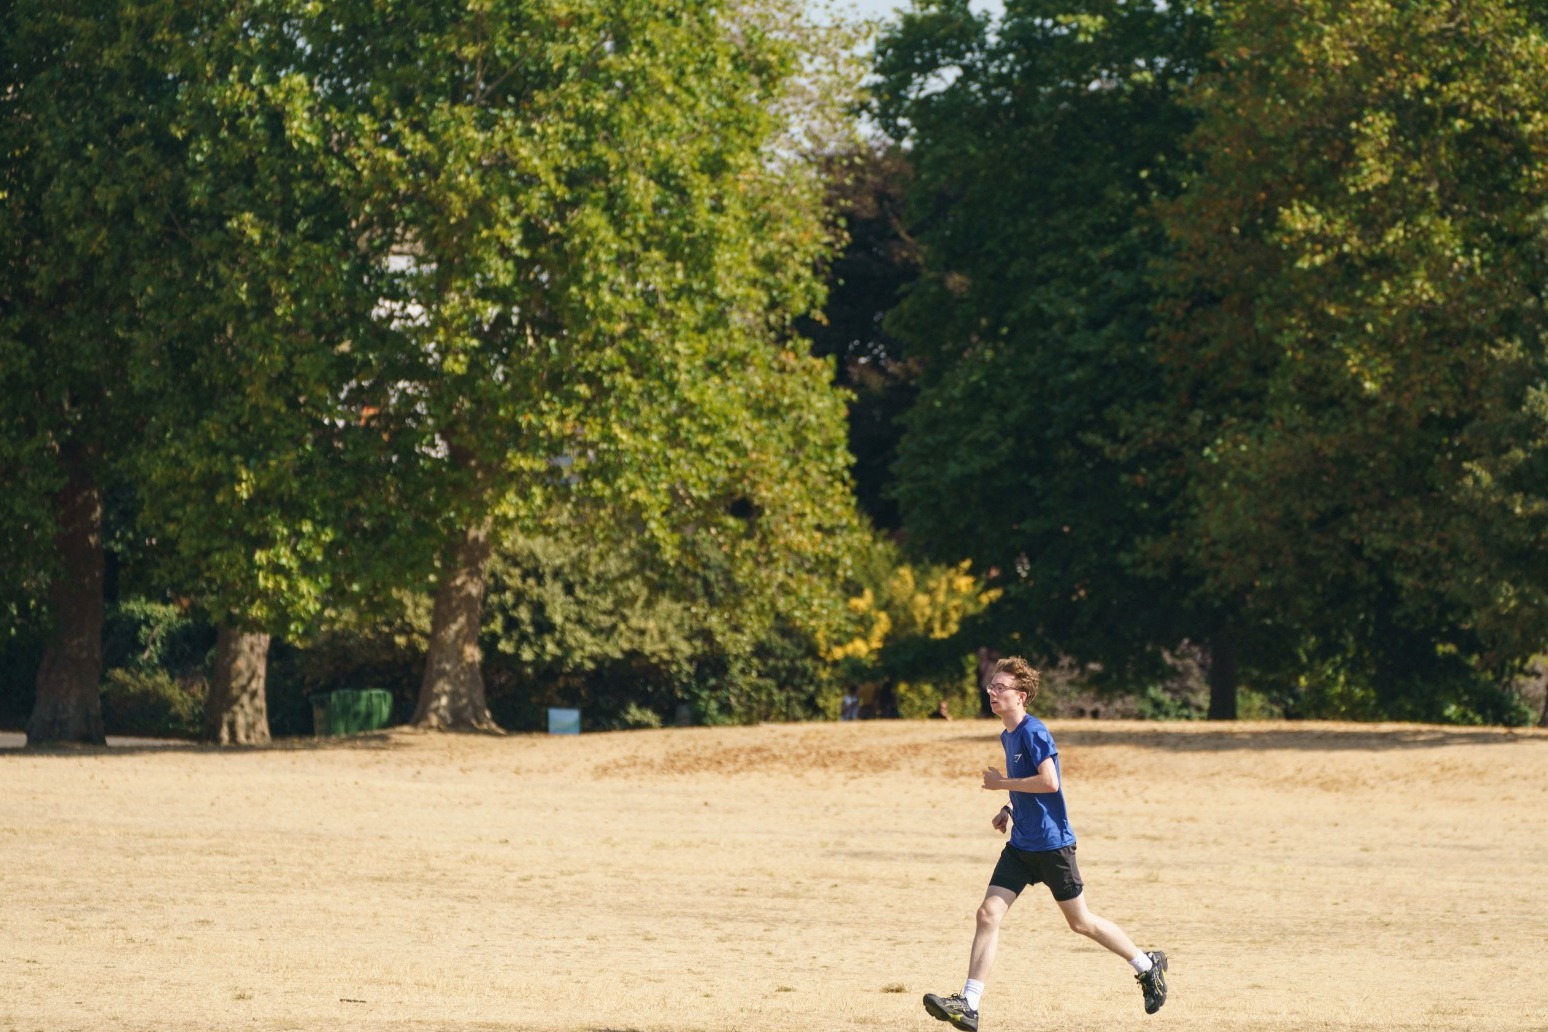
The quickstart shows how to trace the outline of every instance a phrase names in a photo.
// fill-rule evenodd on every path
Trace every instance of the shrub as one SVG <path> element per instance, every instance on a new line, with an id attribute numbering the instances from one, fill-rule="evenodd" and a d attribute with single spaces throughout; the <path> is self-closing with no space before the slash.
<path id="1" fill-rule="evenodd" d="M 29 627 L 0 635 L 0 726 L 23 727 L 28 719 L 34 706 L 36 676 L 44 649 L 42 634 Z"/>
<path id="2" fill-rule="evenodd" d="M 937 713 L 941 701 L 947 701 L 949 711 L 953 717 L 977 716 L 979 712 L 978 694 L 979 690 L 976 658 L 969 655 L 963 657 L 961 675 L 954 679 L 942 678 L 918 682 L 901 682 L 896 685 L 896 696 L 899 716 L 905 719 L 927 718 Z"/>
<path id="3" fill-rule="evenodd" d="M 837 666 L 839 680 L 859 686 L 863 699 L 885 695 L 885 682 L 890 682 L 897 715 L 904 718 L 929 717 L 944 699 L 954 716 L 976 715 L 979 711 L 976 658 L 947 649 L 966 619 L 982 612 L 1001 595 L 972 574 L 969 561 L 952 566 L 915 566 L 902 562 L 896 547 L 885 541 L 876 541 L 858 571 L 857 593 L 848 600 L 849 638 L 829 644 L 824 655 Z M 818 695 L 815 709 L 830 717 L 837 715 L 839 690 L 831 689 Z M 877 702 L 878 716 L 889 716 L 889 705 Z"/>
<path id="4" fill-rule="evenodd" d="M 104 674 L 101 697 L 104 726 L 108 733 L 155 737 L 197 737 L 201 732 L 204 701 L 208 691 L 207 672 L 216 634 L 214 626 L 192 617 L 178 606 L 133 597 L 110 605 L 105 612 L 103 648 Z"/>
<path id="5" fill-rule="evenodd" d="M 178 606 L 141 599 L 127 599 L 109 606 L 105 613 L 103 637 L 103 664 L 105 669 L 123 668 L 134 671 L 165 670 L 175 677 L 191 677 L 205 673 L 216 636 L 215 627 L 203 621 L 195 619 Z"/>
<path id="6" fill-rule="evenodd" d="M 108 733 L 134 736 L 194 738 L 200 734 L 207 685 L 202 677 L 175 678 L 164 670 L 133 670 L 120 668 L 108 671 L 103 680 L 101 700 L 104 726 Z"/>
<path id="7" fill-rule="evenodd" d="M 624 709 L 619 715 L 616 722 L 618 729 L 647 728 L 661 728 L 663 719 L 656 712 L 631 702 Z"/>

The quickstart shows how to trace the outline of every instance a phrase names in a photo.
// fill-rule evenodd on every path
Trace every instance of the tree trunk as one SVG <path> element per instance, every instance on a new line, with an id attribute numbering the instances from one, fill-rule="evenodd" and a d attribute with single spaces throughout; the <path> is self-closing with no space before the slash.
<path id="1" fill-rule="evenodd" d="M 1526 667 L 1525 676 L 1530 679 L 1530 684 L 1535 688 L 1540 688 L 1543 692 L 1543 700 L 1540 715 L 1536 726 L 1548 728 L 1548 664 L 1540 657 L 1535 659 Z"/>
<path id="2" fill-rule="evenodd" d="M 268 745 L 271 740 L 266 704 L 266 671 L 270 634 L 244 631 L 223 624 L 218 627 L 213 678 L 205 705 L 203 735 L 205 740 L 224 745 Z"/>
<path id="3" fill-rule="evenodd" d="M 101 709 L 104 556 L 101 537 L 102 495 L 89 470 L 86 451 L 78 447 L 66 448 L 67 483 L 56 497 L 58 524 L 55 541 L 61 564 L 48 592 L 55 629 L 43 655 L 37 675 L 35 705 L 26 729 L 28 746 L 59 742 L 106 744 Z"/>
<path id="4" fill-rule="evenodd" d="M 1208 720 L 1236 720 L 1238 715 L 1237 694 L 1237 657 L 1234 636 L 1229 632 L 1218 633 L 1212 642 L 1208 681 L 1210 692 Z"/>
<path id="5" fill-rule="evenodd" d="M 481 666 L 479 641 L 486 572 L 491 552 L 490 524 L 488 520 L 461 533 L 444 555 L 433 613 L 428 654 L 413 725 L 427 729 L 465 731 L 498 731 L 487 705 Z"/>

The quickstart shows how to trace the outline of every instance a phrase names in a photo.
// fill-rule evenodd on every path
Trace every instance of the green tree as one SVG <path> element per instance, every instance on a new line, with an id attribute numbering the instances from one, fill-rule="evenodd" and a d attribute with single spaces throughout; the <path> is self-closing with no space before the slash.
<path id="1" fill-rule="evenodd" d="M 503 718 L 531 725 L 543 705 L 581 705 L 589 725 L 610 726 L 635 722 L 647 712 L 657 721 L 675 719 L 682 713 L 703 724 L 814 716 L 818 697 L 829 684 L 832 666 L 821 645 L 843 622 L 842 570 L 820 569 L 804 583 L 790 568 L 812 562 L 813 557 L 771 540 L 767 548 L 726 548 L 728 541 L 749 544 L 761 531 L 742 518 L 715 533 L 685 532 L 669 556 L 654 540 L 618 523 L 607 509 L 572 507 L 547 535 L 508 535 L 495 550 L 491 566 L 485 644 L 495 649 L 486 664 L 492 708 Z"/>
<path id="2" fill-rule="evenodd" d="M 813 354 L 836 358 L 835 383 L 854 394 L 849 406 L 849 447 L 854 457 L 853 473 L 858 504 L 878 530 L 896 531 L 901 523 L 897 502 L 891 497 L 892 471 L 902 430 L 898 419 L 915 401 L 917 370 L 902 339 L 885 327 L 885 319 L 918 274 L 918 256 L 904 225 L 906 198 L 912 174 L 908 155 L 897 147 L 870 140 L 829 154 L 824 162 L 829 188 L 827 205 L 843 228 L 843 246 L 826 268 L 827 294 L 821 313 L 800 321 L 799 330 L 812 341 Z"/>
<path id="3" fill-rule="evenodd" d="M 136 485 L 149 582 L 192 595 L 222 625 L 205 731 L 219 741 L 263 741 L 264 654 L 271 631 L 299 632 L 324 609 L 410 579 L 439 550 L 441 570 L 420 721 L 435 726 L 489 726 L 476 660 L 484 568 L 494 528 L 539 528 L 556 497 L 585 494 L 661 546 L 706 564 L 707 576 L 784 592 L 786 617 L 808 628 L 837 606 L 835 585 L 855 526 L 845 490 L 840 401 L 789 327 L 820 295 L 811 270 L 827 239 L 818 211 L 819 183 L 789 133 L 802 104 L 796 7 L 699 4 L 667 12 L 645 3 L 439 4 L 408 18 L 384 4 L 255 3 L 228 10 L 139 5 L 8 8 L 5 223 L 28 247 L 4 266 L 3 385 L 21 399 L 1 450 L 19 529 L 13 584 L 52 583 L 69 659 L 67 701 L 93 738 L 101 612 L 100 480 L 110 473 Z M 47 560 L 57 526 L 66 569 L 51 578 Z M 7 605 L 18 617 L 36 598 L 26 590 Z M 68 666 L 46 660 L 42 687 Z"/>
<path id="4" fill-rule="evenodd" d="M 1178 254 L 1165 273 L 1170 305 L 1161 346 L 1170 384 L 1154 423 L 1168 428 L 1185 499 L 1170 547 L 1214 597 L 1238 599 L 1243 619 L 1298 644 L 1303 660 L 1374 691 L 1377 712 L 1428 718 L 1502 717 L 1480 679 L 1498 681 L 1540 647 L 1548 569 L 1544 564 L 1544 316 L 1540 286 L 1548 277 L 1542 220 L 1548 201 L 1548 47 L 1512 3 L 1479 1 L 1442 5 L 1307 2 L 1231 4 L 1220 29 L 1219 65 L 1197 91 L 1199 172 L 1164 217 Z"/>
<path id="5" fill-rule="evenodd" d="M 166 227 L 140 324 L 140 356 L 134 375 L 145 404 L 143 443 L 135 458 L 143 532 L 160 542 L 155 582 L 198 601 L 220 628 L 203 734 L 220 743 L 263 744 L 269 737 L 265 698 L 267 653 L 271 634 L 299 636 L 314 626 L 327 603 L 380 592 L 423 573 L 429 564 L 402 512 L 412 464 L 391 461 L 404 438 L 374 414 L 361 384 L 378 375 L 397 341 L 376 316 L 387 244 L 360 206 L 361 179 L 349 156 L 355 123 L 329 103 L 312 45 L 317 11 L 301 3 L 253 2 L 210 10 L 178 75 L 179 100 L 171 132 L 186 148 L 167 190 L 176 204 L 176 225 Z"/>
<path id="6" fill-rule="evenodd" d="M 346 135 L 316 97 L 301 5 L 254 3 L 222 8 L 152 3 L 17 5 L 12 14 L 5 218 L 26 246 L 6 270 L 5 392 L 20 402 L 6 438 L 21 501 L 58 490 L 58 556 L 48 606 L 65 644 L 46 655 L 40 672 L 35 738 L 73 737 L 68 712 L 91 728 L 100 671 L 101 485 L 108 478 L 131 486 L 144 550 L 143 583 L 197 599 L 222 627 L 206 715 L 206 736 L 222 742 L 265 742 L 264 666 L 270 632 L 296 629 L 317 612 L 328 584 L 359 580 L 386 555 L 402 561 L 412 549 L 371 549 L 357 500 L 371 500 L 379 517 L 394 510 L 381 461 L 360 476 L 362 456 L 379 456 L 381 433 L 362 426 L 362 403 L 345 395 L 364 361 L 377 357 L 372 241 L 347 194 L 358 178 L 342 159 Z M 17 510 L 23 540 L 41 538 L 37 515 Z"/>
<path id="7" fill-rule="evenodd" d="M 917 243 L 923 269 L 887 322 L 920 366 L 920 397 L 904 417 L 894 488 L 909 543 L 941 563 L 967 558 L 1004 594 L 982 616 L 965 622 L 963 633 L 1040 655 L 1068 654 L 1100 663 L 1112 683 L 1132 682 L 1157 668 L 1163 649 L 1202 634 L 1205 618 L 1188 603 L 1190 587 L 1160 573 L 1139 545 L 1168 523 L 1145 460 L 1126 446 L 1135 413 L 1160 390 L 1153 347 L 1150 266 L 1165 242 L 1150 205 L 1178 190 L 1183 141 L 1194 120 L 1181 98 L 1207 52 L 1210 21 L 1198 4 L 1094 0 L 1012 3 L 995 25 L 963 0 L 920 2 L 883 35 L 876 52 L 875 118 L 889 136 L 907 147 L 913 171 L 907 234 Z"/>
<path id="8" fill-rule="evenodd" d="M 133 337 L 143 273 L 157 261 L 155 239 L 143 226 L 162 220 L 160 185 L 182 145 L 168 131 L 177 101 L 175 84 L 165 73 L 182 40 L 174 26 L 188 19 L 173 3 L 118 4 L 81 1 L 57 4 L 15 3 L 0 9 L 0 237 L 8 242 L 0 263 L 0 395 L 6 399 L 0 462 L 5 488 L 7 582 L 34 593 L 46 584 L 46 616 L 35 601 L 8 606 L 46 619 L 53 630 L 39 668 L 28 742 L 103 741 L 99 691 L 103 616 L 102 489 L 137 441 L 138 398 L 132 386 Z"/>
<path id="9" fill-rule="evenodd" d="M 307 40 L 326 68 L 326 86 L 354 115 L 355 162 L 368 188 L 360 203 L 397 253 L 396 276 L 382 291 L 383 309 L 405 342 L 402 361 L 364 388 L 412 440 L 429 488 L 416 504 L 440 541 L 435 610 L 416 724 L 447 728 L 492 728 L 480 670 L 478 638 L 492 540 L 510 527 L 538 530 L 557 497 L 591 494 L 669 546 L 688 526 L 733 558 L 777 540 L 822 564 L 828 525 L 844 522 L 841 406 L 826 385 L 827 370 L 787 343 L 790 319 L 818 303 L 814 261 L 826 243 L 818 184 L 807 161 L 780 140 L 801 57 L 785 27 L 795 7 L 694 2 L 431 3 L 405 18 L 395 7 L 364 1 L 332 5 Z"/>

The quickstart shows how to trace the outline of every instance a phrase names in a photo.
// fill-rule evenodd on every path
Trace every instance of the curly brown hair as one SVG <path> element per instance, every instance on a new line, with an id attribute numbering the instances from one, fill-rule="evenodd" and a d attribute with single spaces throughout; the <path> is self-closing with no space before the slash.
<path id="1" fill-rule="evenodd" d="M 1011 675 L 1016 689 L 1026 693 L 1028 704 L 1036 698 L 1040 688 L 1040 673 L 1025 659 L 1018 656 L 1001 658 L 995 664 L 994 675 L 1007 673 Z"/>

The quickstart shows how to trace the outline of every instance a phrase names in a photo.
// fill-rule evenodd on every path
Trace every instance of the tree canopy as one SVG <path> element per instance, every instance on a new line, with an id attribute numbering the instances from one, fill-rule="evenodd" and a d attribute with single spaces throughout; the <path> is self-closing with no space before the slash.
<path id="1" fill-rule="evenodd" d="M 1186 512 L 1173 543 L 1212 593 L 1240 599 L 1247 610 L 1303 641 L 1301 658 L 1375 695 L 1380 711 L 1439 717 L 1452 705 L 1499 717 L 1468 685 L 1482 676 L 1496 683 L 1540 647 L 1544 592 L 1543 426 L 1545 249 L 1540 224 L 1545 209 L 1548 47 L 1513 4 L 1481 2 L 1435 7 L 1312 3 L 1230 5 L 1221 21 L 1218 65 L 1193 94 L 1202 121 L 1190 144 L 1200 168 L 1164 219 L 1177 254 L 1164 270 L 1169 300 L 1161 353 L 1169 384 L 1163 417 L 1186 474 Z"/>
<path id="2" fill-rule="evenodd" d="M 1176 590 L 1150 579 L 1135 546 L 1161 518 L 1142 473 L 1119 448 L 1129 414 L 1159 390 L 1149 334 L 1153 322 L 1149 268 L 1163 238 L 1148 205 L 1177 190 L 1183 138 L 1194 119 L 1180 97 L 1205 56 L 1208 22 L 1190 3 L 1026 3 L 1009 6 L 996 26 L 961 2 L 919 4 L 882 38 L 877 54 L 876 117 L 882 127 L 906 145 L 913 170 L 909 233 L 919 248 L 922 272 L 887 321 L 921 366 L 919 399 L 905 415 L 894 486 L 909 544 L 941 562 L 970 557 L 1005 593 L 976 633 L 1044 655 L 1068 652 L 1105 663 L 1110 676 L 1145 669 L 1159 647 L 1185 636 L 1176 607 L 1152 604 L 1159 592 Z"/>
<path id="3" fill-rule="evenodd" d="M 418 440 L 411 454 L 429 488 L 415 506 L 441 542 L 436 623 L 418 720 L 452 727 L 488 724 L 474 655 L 491 535 L 512 528 L 538 532 L 556 502 L 571 494 L 596 496 L 670 549 L 686 527 L 732 551 L 763 535 L 784 536 L 780 556 L 821 557 L 825 531 L 846 521 L 838 400 L 824 401 L 823 372 L 785 342 L 791 319 L 817 305 L 816 258 L 826 243 L 817 182 L 800 154 L 780 152 L 782 104 L 799 69 L 799 55 L 780 27 L 789 9 L 696 2 L 665 9 L 654 3 L 446 4 L 403 19 L 373 2 L 333 5 L 309 35 L 327 89 L 359 124 L 352 156 L 365 186 L 358 215 L 389 242 L 397 261 L 381 297 L 399 341 L 398 359 L 366 390 L 387 423 Z"/>
<path id="4" fill-rule="evenodd" d="M 4 389 L 19 400 L 0 455 L 22 486 L 6 503 L 22 530 L 11 613 L 36 616 L 66 511 L 85 513 L 76 554 L 101 568 L 100 479 L 132 484 L 138 540 L 146 546 L 140 584 L 188 597 L 234 631 L 305 633 L 337 607 L 357 609 L 434 571 L 441 599 L 432 631 L 423 720 L 450 726 L 486 725 L 476 663 L 485 564 L 497 536 L 553 533 L 552 518 L 570 505 L 598 508 L 672 562 L 767 613 L 748 626 L 785 622 L 808 639 L 842 613 L 843 564 L 859 529 L 848 492 L 841 399 L 792 326 L 821 301 L 818 259 L 831 240 L 817 168 L 799 143 L 843 99 L 798 50 L 817 38 L 792 4 L 434 3 L 409 12 L 369 0 L 328 6 L 256 2 L 225 10 L 146 4 L 8 8 L 5 219 L 14 239 L 37 241 L 5 264 Z M 100 572 L 53 576 L 101 619 Z"/>
<path id="5" fill-rule="evenodd" d="M 1539 653 L 1548 598 L 1548 356 L 1542 283 L 1548 282 L 1548 45 L 1541 5 L 1499 0 L 1413 6 L 1374 0 L 1017 0 L 994 18 L 959 0 L 920 0 L 880 31 L 865 105 L 852 103 L 852 37 L 814 27 L 798 0 L 424 0 L 242 0 L 219 8 L 160 0 L 23 2 L 0 7 L 0 233 L 13 244 L 0 259 L 0 631 L 41 651 L 29 740 L 102 741 L 104 596 L 134 595 L 107 613 L 151 636 L 185 623 L 216 644 L 204 733 L 220 741 L 262 741 L 270 635 L 287 684 L 333 675 L 355 644 L 383 664 L 423 651 L 415 723 L 432 728 L 494 729 L 483 650 L 503 713 L 572 693 L 614 725 L 827 713 L 840 677 L 886 683 L 908 710 L 972 688 L 967 652 L 1015 651 L 1073 665 L 1105 688 L 1152 692 L 1185 661 L 1208 673 L 1211 717 L 1234 717 L 1240 685 L 1288 715 L 1520 720 L 1510 680 Z M 148 685 L 193 698 L 169 671 L 140 665 L 109 677 L 124 699 Z"/>
<path id="6" fill-rule="evenodd" d="M 918 248 L 922 273 L 887 321 L 920 365 L 919 401 L 904 415 L 893 486 L 908 543 L 934 559 L 970 556 L 1005 594 L 965 632 L 1095 664 L 1110 683 L 1154 681 L 1168 652 L 1202 647 L 1212 682 L 1211 716 L 1233 716 L 1239 678 L 1289 711 L 1507 720 L 1510 674 L 1542 645 L 1541 387 L 1542 35 L 1527 8 L 1501 0 L 1419 9 L 1380 3 L 1016 3 L 996 22 L 953 0 L 918 3 L 884 34 L 877 51 L 875 116 L 913 166 L 905 233 Z"/>
<path id="7" fill-rule="evenodd" d="M 36 596 L 19 608 L 49 621 L 53 631 L 37 676 L 37 702 L 28 727 L 29 741 L 103 740 L 97 685 L 101 675 L 103 492 L 139 439 L 140 399 L 134 386 L 135 328 L 147 269 L 154 268 L 159 248 L 150 226 L 165 225 L 169 207 L 162 189 L 181 143 L 169 132 L 177 81 L 166 73 L 178 57 L 189 15 L 169 4 L 7 4 L 0 21 L 0 235 L 9 243 L 0 262 L 0 391 L 6 400 L 0 463 L 5 485 L 7 582 L 35 592 L 46 584 L 46 616 Z"/>

